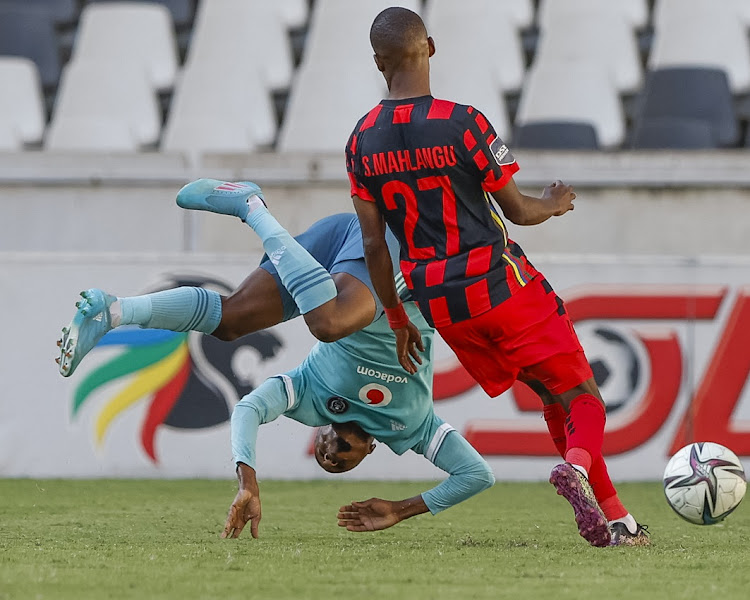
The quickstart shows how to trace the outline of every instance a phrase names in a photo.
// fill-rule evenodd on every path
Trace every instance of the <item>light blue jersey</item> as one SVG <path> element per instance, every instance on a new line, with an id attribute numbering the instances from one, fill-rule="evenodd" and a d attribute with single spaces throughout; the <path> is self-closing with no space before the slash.
<path id="1" fill-rule="evenodd" d="M 450 474 L 450 478 L 422 495 L 429 510 L 435 514 L 489 487 L 495 481 L 491 471 L 484 460 L 463 437 L 434 413 L 432 399 L 432 344 L 434 332 L 427 324 L 414 303 L 408 302 L 404 304 L 411 320 L 420 329 L 425 347 L 422 364 L 414 375 L 409 375 L 398 363 L 394 336 L 384 314 L 363 330 L 335 342 L 316 344 L 304 362 L 294 370 L 270 379 L 239 402 L 232 417 L 232 444 L 234 459 L 255 468 L 255 442 L 258 426 L 273 420 L 282 414 L 306 425 L 319 426 L 335 423 L 355 422 L 365 431 L 400 455 L 410 449 L 424 456 L 434 464 Z"/>

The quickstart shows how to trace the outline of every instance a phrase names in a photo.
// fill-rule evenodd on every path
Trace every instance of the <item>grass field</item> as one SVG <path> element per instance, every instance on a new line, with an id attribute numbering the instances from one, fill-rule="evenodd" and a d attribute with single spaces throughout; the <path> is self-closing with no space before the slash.
<path id="1" fill-rule="evenodd" d="M 487 492 L 436 517 L 423 515 L 376 534 L 352 534 L 336 526 L 335 510 L 345 502 L 376 496 L 401 499 L 425 489 L 425 483 L 347 482 L 261 482 L 263 514 L 258 541 L 245 534 L 239 540 L 222 540 L 218 537 L 235 490 L 233 481 L 66 481 L 0 480 L 0 599 L 161 598 L 249 599 L 310 598 L 466 599 L 470 598 L 559 599 L 744 599 L 750 597 L 750 506 L 741 506 L 723 526 L 699 527 L 682 522 L 668 508 L 658 484 L 621 484 L 622 499 L 652 530 L 653 547 L 592 549 L 577 535 L 570 508 L 548 484 L 499 483 Z"/>

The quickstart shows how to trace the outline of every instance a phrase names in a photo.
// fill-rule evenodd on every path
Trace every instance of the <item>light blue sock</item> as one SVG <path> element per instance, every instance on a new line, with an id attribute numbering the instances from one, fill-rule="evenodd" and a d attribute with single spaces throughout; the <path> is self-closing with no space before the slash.
<path id="1" fill-rule="evenodd" d="M 197 331 L 210 334 L 218 327 L 222 315 L 221 298 L 217 292 L 197 287 L 181 287 L 173 289 L 134 297 L 118 298 L 122 314 L 120 325 L 137 324 L 144 328 L 165 329 L 178 332 Z"/>
<path id="2" fill-rule="evenodd" d="M 244 220 L 258 235 L 270 260 L 275 267 L 284 286 L 289 292 L 303 315 L 336 297 L 338 292 L 330 275 L 278 222 L 265 207 L 261 206 L 251 211 Z"/>

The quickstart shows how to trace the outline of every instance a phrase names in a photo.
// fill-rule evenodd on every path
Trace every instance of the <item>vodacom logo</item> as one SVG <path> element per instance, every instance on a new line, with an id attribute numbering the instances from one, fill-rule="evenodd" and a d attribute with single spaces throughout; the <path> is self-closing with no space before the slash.
<path id="1" fill-rule="evenodd" d="M 650 368 L 638 370 L 637 363 L 631 374 L 648 378 L 638 388 L 638 396 L 629 400 L 630 408 L 624 420 L 619 418 L 608 427 L 604 442 L 604 454 L 624 453 L 645 443 L 657 433 L 673 411 L 684 380 L 685 360 L 675 322 L 714 323 L 720 310 L 726 308 L 727 316 L 720 328 L 707 363 L 668 449 L 670 455 L 691 441 L 710 440 L 729 446 L 739 455 L 750 455 L 750 424 L 733 420 L 732 415 L 750 373 L 750 286 L 732 290 L 725 286 L 608 286 L 582 287 L 566 294 L 566 307 L 573 322 L 579 323 L 612 320 L 620 322 L 637 321 L 629 331 L 643 348 Z M 486 455 L 525 455 L 536 456 L 557 455 L 543 423 L 533 430 L 508 421 L 474 420 L 467 423 L 464 435 L 479 452 Z M 460 365 L 434 374 L 435 400 L 447 399 L 466 392 L 477 384 Z M 518 383 L 512 388 L 513 400 L 520 411 L 540 412 L 542 402 L 525 385 Z M 659 328 L 642 326 L 643 321 L 661 324 Z"/>

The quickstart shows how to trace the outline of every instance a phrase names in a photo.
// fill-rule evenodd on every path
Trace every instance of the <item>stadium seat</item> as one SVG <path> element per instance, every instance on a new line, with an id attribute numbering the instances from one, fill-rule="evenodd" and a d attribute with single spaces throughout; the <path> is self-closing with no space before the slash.
<path id="1" fill-rule="evenodd" d="M 529 149 L 555 149 L 595 150 L 599 148 L 596 131 L 592 125 L 588 123 L 560 122 L 531 122 L 516 128 L 513 138 L 513 147 Z"/>
<path id="2" fill-rule="evenodd" d="M 159 137 L 161 120 L 156 97 L 144 73 L 135 70 L 125 69 L 120 71 L 113 69 L 110 62 L 70 62 L 64 70 L 55 102 L 51 124 L 52 131 L 59 129 L 72 135 L 75 129 L 66 122 L 72 119 L 81 124 L 87 120 L 94 122 L 118 122 L 127 127 L 138 145 L 150 145 L 156 143 Z M 60 135 L 56 133 L 50 135 L 53 140 L 60 140 Z"/>
<path id="3" fill-rule="evenodd" d="M 52 87 L 56 85 L 60 76 L 61 65 L 54 22 L 50 14 L 21 6 L 0 4 L 0 55 L 27 57 L 36 63 L 43 87 Z"/>
<path id="4" fill-rule="evenodd" d="M 139 149 L 139 142 L 131 127 L 124 121 L 117 119 L 105 117 L 80 117 L 77 116 L 54 121 L 49 129 L 45 139 L 45 150 L 55 152 L 124 152 L 133 153 Z"/>
<path id="5" fill-rule="evenodd" d="M 716 142 L 719 146 L 732 146 L 738 142 L 740 134 L 731 93 L 726 74 L 720 69 L 687 68 L 667 68 L 648 73 L 642 94 L 638 100 L 636 111 L 636 123 L 649 119 L 667 117 L 702 120 L 710 123 L 714 131 Z"/>
<path id="6" fill-rule="evenodd" d="M 274 0 L 273 3 L 279 12 L 283 22 L 290 28 L 295 28 L 304 26 L 307 21 L 309 13 L 309 6 L 307 0 Z"/>
<path id="7" fill-rule="evenodd" d="M 648 23 L 649 13 L 647 0 L 618 0 L 612 1 L 604 0 L 540 0 L 537 16 L 537 21 L 541 29 L 548 29 L 555 26 L 557 19 L 563 15 L 588 15 L 608 13 L 620 18 L 632 28 L 644 27 Z"/>
<path id="8" fill-rule="evenodd" d="M 468 69 L 457 69 L 455 63 L 445 53 L 440 58 L 437 53 L 431 60 L 431 90 L 434 96 L 465 104 L 471 105 L 483 112 L 495 129 L 497 134 L 505 141 L 510 141 L 511 131 L 506 104 L 499 85 L 489 77 L 477 77 L 476 72 Z"/>
<path id="9" fill-rule="evenodd" d="M 745 26 L 750 26 L 750 3 L 745 0 L 720 0 L 720 5 L 714 0 L 655 0 L 652 20 L 656 31 L 666 22 L 672 19 L 694 16 L 699 20 L 703 18 L 701 13 L 715 11 L 720 7 L 720 11 L 736 16 Z"/>
<path id="10" fill-rule="evenodd" d="M 590 123 L 596 131 L 597 137 L 602 147 L 609 148 L 618 146 L 624 141 L 625 127 L 623 111 L 616 88 L 609 78 L 606 68 L 597 62 L 585 62 L 581 61 L 569 64 L 563 68 L 558 65 L 534 65 L 528 74 L 520 99 L 516 119 L 517 126 L 546 121 L 561 122 Z"/>
<path id="11" fill-rule="evenodd" d="M 436 53 L 431 60 L 431 71 L 434 79 L 434 70 L 440 69 L 442 81 L 448 82 L 451 74 L 455 74 L 465 82 L 469 78 L 460 76 L 460 71 L 470 71 L 475 79 L 490 77 L 497 86 L 498 91 L 515 91 L 520 89 L 525 72 L 525 60 L 519 34 L 512 23 L 507 19 L 502 18 L 498 9 L 488 10 L 488 0 L 466 0 L 459 2 L 448 0 L 432 0 L 426 19 L 429 34 L 435 39 Z M 471 66 L 481 66 L 481 74 L 477 73 Z"/>
<path id="12" fill-rule="evenodd" d="M 475 23 L 486 21 L 493 24 L 501 21 L 512 25 L 518 29 L 530 26 L 534 20 L 534 9 L 532 0 L 463 0 L 459 3 L 454 0 L 427 0 L 425 8 L 425 21 L 428 26 L 428 33 L 431 21 L 445 14 Z"/>
<path id="13" fill-rule="evenodd" d="M 161 146 L 163 150 L 195 153 L 201 151 L 226 152 L 248 152 L 258 147 L 272 144 L 276 134 L 276 120 L 271 98 L 263 87 L 255 85 L 254 78 L 235 72 L 233 65 L 192 65 L 184 69 L 176 87 Z M 206 81 L 217 81 L 216 87 L 206 85 Z M 223 88 L 230 93 L 220 93 Z"/>
<path id="14" fill-rule="evenodd" d="M 572 14 L 562 14 L 556 17 L 554 26 L 541 30 L 535 56 L 535 64 L 557 64 L 563 66 L 573 61 L 584 60 L 597 60 L 606 66 L 617 88 L 621 93 L 634 92 L 643 85 L 643 73 L 637 40 L 632 28 L 620 18 L 608 12 L 599 12 L 586 15 Z"/>
<path id="15" fill-rule="evenodd" d="M 333 70 L 324 64 L 302 66 L 298 71 L 291 90 L 284 121 L 279 134 L 278 150 L 288 152 L 321 152 L 342 153 L 348 139 L 357 121 L 383 98 L 386 88 L 383 78 L 373 65 L 371 69 L 364 67 L 357 73 L 356 79 L 343 77 L 339 71 Z"/>
<path id="16" fill-rule="evenodd" d="M 703 120 L 668 117 L 644 119 L 637 124 L 634 130 L 632 148 L 637 149 L 708 149 L 717 147 L 714 131 L 709 122 Z"/>
<path id="17" fill-rule="evenodd" d="M 649 58 L 649 68 L 654 69 L 679 66 L 706 67 L 724 69 L 727 73 L 731 89 L 735 94 L 750 91 L 750 43 L 745 26 L 741 23 L 736 14 L 731 11 L 716 10 L 714 3 L 711 8 L 663 20 L 655 31 L 654 38 Z"/>
<path id="18" fill-rule="evenodd" d="M 77 35 L 74 43 L 72 61 L 109 61 L 119 69 L 132 68 L 143 70 L 154 89 L 162 90 L 173 87 L 178 65 L 177 48 L 171 14 L 163 5 L 151 3 L 127 2 L 91 3 L 83 9 Z"/>
<path id="19" fill-rule="evenodd" d="M 12 90 L 13 93 L 0 93 L 0 150 L 11 151 L 23 150 L 24 144 L 41 142 L 45 125 L 45 117 L 42 92 L 37 67 L 30 59 L 19 57 L 0 57 L 0 90 Z"/>
<path id="20" fill-rule="evenodd" d="M 197 0 L 134 0 L 141 4 L 148 3 L 160 4 L 164 6 L 170 11 L 175 28 L 182 28 L 191 25 L 195 10 Z M 88 0 L 88 3 L 110 3 L 118 0 Z M 52 2 L 56 0 L 47 0 Z"/>
<path id="21" fill-rule="evenodd" d="M 286 89 L 290 83 L 293 72 L 292 50 L 286 26 L 282 19 L 280 10 L 273 2 L 249 2 L 245 0 L 212 0 L 200 3 L 187 60 L 187 65 L 232 65 L 237 72 L 253 79 L 254 85 L 263 87 L 268 90 Z"/>
<path id="22" fill-rule="evenodd" d="M 384 9 L 393 5 L 392 0 L 358 0 L 354 2 L 347 0 L 316 0 L 311 15 L 303 57 L 303 64 L 326 65 L 331 69 L 339 71 L 345 78 L 358 77 L 360 72 L 366 71 L 373 64 L 372 51 L 369 41 L 369 31 L 374 18 Z M 402 0 L 399 5 L 419 13 L 420 3 L 416 0 Z"/>
<path id="23" fill-rule="evenodd" d="M 49 15 L 56 24 L 67 24 L 75 22 L 79 13 L 77 0 L 2 0 L 2 4 L 6 6 L 19 6 L 22 8 L 35 10 L 41 13 Z"/>

